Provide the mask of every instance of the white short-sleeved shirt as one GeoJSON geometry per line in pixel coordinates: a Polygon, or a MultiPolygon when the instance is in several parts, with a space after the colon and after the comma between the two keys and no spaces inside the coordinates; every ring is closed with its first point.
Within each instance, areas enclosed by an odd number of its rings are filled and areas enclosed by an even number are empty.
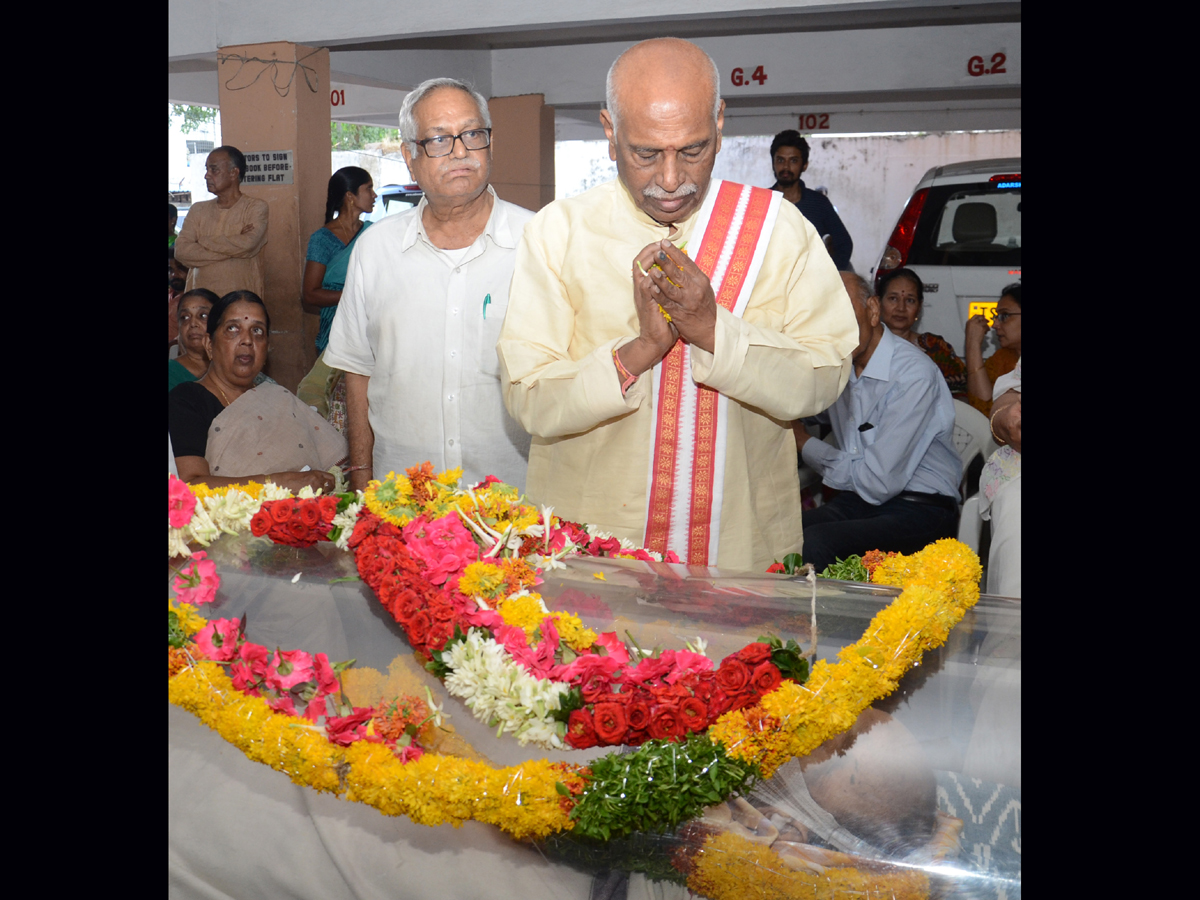
{"type": "Polygon", "coordinates": [[[457,251],[441,251],[429,241],[422,223],[425,199],[413,210],[380,221],[360,237],[350,260],[346,282],[324,356],[329,366],[369,377],[369,420],[374,433],[373,469],[376,479],[429,460],[437,471],[462,466],[465,484],[476,483],[490,474],[524,489],[530,437],[508,414],[503,403],[496,346],[507,306],[518,241],[533,213],[496,197],[486,229],[457,261],[457,251]]]}

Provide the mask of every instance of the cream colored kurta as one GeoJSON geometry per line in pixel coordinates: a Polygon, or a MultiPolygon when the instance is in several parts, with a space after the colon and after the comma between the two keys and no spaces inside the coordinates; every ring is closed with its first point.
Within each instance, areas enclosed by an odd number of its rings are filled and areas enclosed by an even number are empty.
{"type": "Polygon", "coordinates": [[[264,299],[264,270],[261,252],[267,241],[268,205],[262,200],[242,194],[237,203],[227,209],[220,209],[215,199],[194,204],[189,211],[175,245],[175,258],[190,268],[185,289],[206,288],[221,296],[233,290],[250,290],[264,299]],[[245,225],[252,225],[253,229],[243,235],[245,225]]]}
{"type": "MultiPolygon", "coordinates": [[[[543,208],[527,227],[519,247],[506,318],[497,345],[506,406],[532,436],[527,483],[528,497],[569,519],[588,523],[640,543],[644,541],[649,465],[655,426],[650,406],[651,372],[643,373],[623,398],[610,351],[635,339],[639,330],[631,273],[634,257],[647,245],[666,236],[667,230],[639,210],[619,180],[543,208]]],[[[713,355],[693,346],[692,377],[730,398],[717,566],[727,569],[759,571],[801,546],[801,517],[796,448],[789,422],[830,407],[847,383],[858,330],[851,304],[836,269],[813,228],[791,204],[783,203],[745,314],[739,319],[719,307],[713,355]]],[[[679,226],[692,256],[702,235],[691,234],[699,210],[679,226]]]]}

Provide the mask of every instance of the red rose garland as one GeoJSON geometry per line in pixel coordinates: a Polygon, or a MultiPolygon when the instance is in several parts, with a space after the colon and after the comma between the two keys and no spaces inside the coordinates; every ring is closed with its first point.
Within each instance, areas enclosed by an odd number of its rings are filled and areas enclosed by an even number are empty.
{"type": "MultiPolygon", "coordinates": [[[[704,731],[724,713],[753,705],[782,682],[782,673],[771,661],[772,647],[758,641],[725,658],[715,672],[706,656],[666,650],[660,657],[645,657],[633,666],[615,637],[604,636],[589,652],[580,655],[570,666],[555,666],[551,677],[574,687],[578,699],[568,717],[565,741],[576,749],[623,744],[637,746],[651,739],[681,741],[691,732],[704,731]]],[[[361,576],[406,633],[412,646],[427,658],[442,650],[458,629],[464,634],[472,627],[468,615],[477,611],[473,600],[429,583],[427,564],[408,551],[404,531],[364,509],[349,540],[361,576]]],[[[598,554],[614,551],[600,540],[587,550],[598,554]]]]}
{"type": "Polygon", "coordinates": [[[266,536],[276,543],[303,548],[312,546],[319,541],[328,541],[333,519],[337,515],[339,498],[331,495],[299,500],[290,498],[262,503],[260,510],[252,517],[250,525],[252,533],[256,536],[266,536]]]}

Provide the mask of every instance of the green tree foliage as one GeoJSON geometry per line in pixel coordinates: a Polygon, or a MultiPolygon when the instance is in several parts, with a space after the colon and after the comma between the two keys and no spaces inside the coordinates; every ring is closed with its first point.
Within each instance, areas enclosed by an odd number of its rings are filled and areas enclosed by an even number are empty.
{"type": "Polygon", "coordinates": [[[351,150],[364,150],[368,143],[377,143],[382,141],[399,142],[399,128],[387,128],[338,122],[331,122],[331,149],[344,151],[351,150]]]}
{"type": "Polygon", "coordinates": [[[169,104],[169,129],[174,119],[182,117],[183,121],[181,128],[184,135],[198,130],[204,125],[214,123],[216,116],[217,108],[182,104],[169,104]]]}

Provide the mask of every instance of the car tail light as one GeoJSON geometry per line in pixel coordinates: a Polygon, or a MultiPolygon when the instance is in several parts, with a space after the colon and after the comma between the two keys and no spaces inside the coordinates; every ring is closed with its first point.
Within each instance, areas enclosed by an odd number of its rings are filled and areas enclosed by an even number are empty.
{"type": "Polygon", "coordinates": [[[912,194],[890,238],[877,268],[877,276],[887,270],[903,267],[906,263],[915,233],[916,226],[929,192],[929,188],[924,188],[912,194]]]}
{"type": "Polygon", "coordinates": [[[882,274],[890,269],[900,269],[908,261],[908,253],[911,249],[913,236],[917,234],[917,221],[925,204],[925,198],[929,196],[929,187],[923,187],[910,197],[888,241],[888,245],[883,251],[883,256],[875,270],[875,284],[877,288],[882,274]]]}

